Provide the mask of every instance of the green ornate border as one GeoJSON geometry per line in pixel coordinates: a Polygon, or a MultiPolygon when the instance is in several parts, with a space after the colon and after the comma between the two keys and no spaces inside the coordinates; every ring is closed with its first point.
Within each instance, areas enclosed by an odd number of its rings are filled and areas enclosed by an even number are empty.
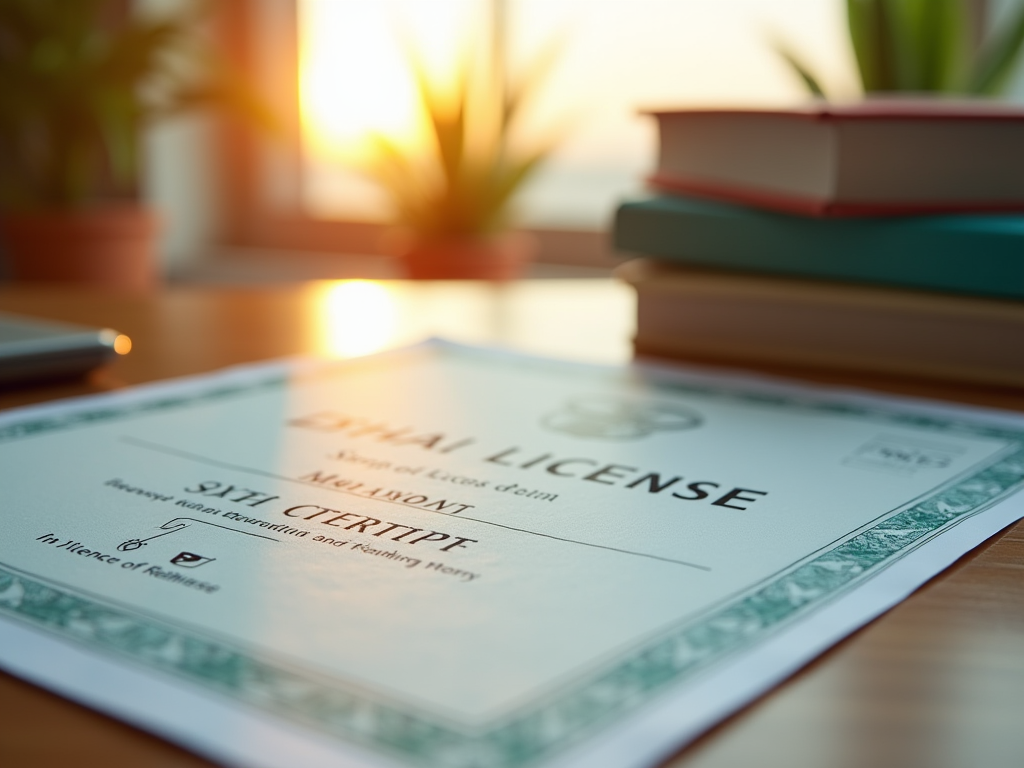
{"type": "MultiPolygon", "coordinates": [[[[805,398],[746,392],[723,387],[655,382],[661,389],[877,419],[923,428],[1002,438],[1016,443],[1015,449],[969,477],[896,514],[696,620],[685,623],[582,682],[533,707],[481,729],[463,729],[367,695],[209,637],[163,623],[141,614],[0,565],[0,615],[209,689],[240,702],[415,764],[435,768],[523,768],[568,746],[616,716],[631,711],[663,691],[826,603],[935,534],[1024,486],[1024,433],[975,424],[963,419],[949,420],[805,398]]],[[[215,387],[188,397],[158,397],[123,408],[112,407],[18,422],[0,428],[0,440],[9,440],[283,386],[288,376],[273,376],[251,385],[215,387]]],[[[480,359],[478,352],[445,345],[439,349],[480,359]]]]}
{"type": "Polygon", "coordinates": [[[283,386],[290,380],[284,375],[275,375],[244,386],[234,385],[214,387],[201,393],[189,396],[160,396],[126,406],[113,406],[27,419],[0,426],[0,442],[29,437],[50,432],[92,425],[133,416],[172,409],[205,401],[217,401],[227,399],[238,395],[263,389],[275,389],[283,386]]]}

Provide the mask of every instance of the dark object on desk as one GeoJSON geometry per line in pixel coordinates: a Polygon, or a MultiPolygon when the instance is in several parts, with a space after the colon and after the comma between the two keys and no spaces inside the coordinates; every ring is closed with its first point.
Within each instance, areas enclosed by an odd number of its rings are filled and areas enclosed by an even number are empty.
{"type": "Polygon", "coordinates": [[[23,381],[76,376],[91,370],[119,354],[126,354],[130,349],[130,340],[116,331],[42,320],[0,313],[0,385],[23,381]]]}
{"type": "Polygon", "coordinates": [[[635,288],[638,300],[635,350],[640,354],[756,365],[763,364],[798,366],[816,369],[855,371],[1024,388],[1024,303],[908,290],[670,265],[640,258],[620,266],[616,274],[635,288]]]}

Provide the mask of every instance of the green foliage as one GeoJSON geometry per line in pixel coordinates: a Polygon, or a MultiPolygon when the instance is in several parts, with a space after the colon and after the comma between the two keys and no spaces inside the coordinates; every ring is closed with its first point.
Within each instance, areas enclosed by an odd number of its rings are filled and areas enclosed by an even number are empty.
{"type": "Polygon", "coordinates": [[[979,53],[971,74],[972,78],[969,85],[971,92],[987,94],[999,93],[1006,85],[1020,57],[1024,42],[1024,5],[1017,12],[985,45],[979,53]]]}
{"type": "Polygon", "coordinates": [[[0,7],[0,206],[9,208],[76,207],[100,197],[125,197],[137,192],[141,128],[152,121],[188,108],[226,102],[254,114],[259,108],[254,99],[224,78],[197,72],[196,29],[207,7],[195,3],[176,15],[153,20],[132,15],[122,0],[2,0],[0,7]]]}
{"type": "Polygon", "coordinates": [[[455,235],[486,235],[508,227],[512,198],[550,152],[553,142],[548,141],[533,149],[517,149],[516,138],[523,113],[555,58],[557,46],[553,44],[544,49],[519,78],[511,81],[505,68],[501,14],[492,9],[489,55],[474,57],[471,50],[464,51],[452,83],[444,83],[429,74],[426,65],[411,46],[407,46],[407,58],[430,131],[431,145],[423,149],[407,149],[380,133],[372,137],[377,156],[366,171],[379,183],[389,196],[397,223],[423,237],[438,238],[455,235]]]}
{"type": "MultiPolygon", "coordinates": [[[[864,92],[928,92],[971,95],[995,95],[1002,91],[1020,58],[1024,42],[1024,4],[1020,4],[997,32],[975,44],[980,39],[977,14],[972,13],[972,0],[847,0],[848,28],[864,92]]],[[[814,95],[822,95],[818,81],[795,56],[780,47],[780,53],[814,95]]]]}
{"type": "Polygon", "coordinates": [[[825,93],[816,76],[802,63],[797,55],[787,46],[780,42],[776,42],[776,51],[794,71],[798,75],[805,87],[813,97],[824,97],[825,93]]]}

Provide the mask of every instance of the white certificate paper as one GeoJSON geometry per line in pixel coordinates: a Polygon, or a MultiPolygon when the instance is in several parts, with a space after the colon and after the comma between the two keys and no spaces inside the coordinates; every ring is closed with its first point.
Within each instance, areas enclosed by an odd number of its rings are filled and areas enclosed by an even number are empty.
{"type": "Polygon", "coordinates": [[[1015,415],[662,367],[605,368],[554,362],[436,342],[345,363],[280,362],[3,414],[0,427],[0,666],[229,764],[251,766],[419,766],[433,768],[650,765],[899,600],[972,547],[1024,515],[1024,418],[1015,415]]]}

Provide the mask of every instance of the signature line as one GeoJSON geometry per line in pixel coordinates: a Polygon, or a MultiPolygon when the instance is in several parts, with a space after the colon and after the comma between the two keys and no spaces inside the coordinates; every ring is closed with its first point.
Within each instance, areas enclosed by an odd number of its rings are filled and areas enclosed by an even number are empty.
{"type": "Polygon", "coordinates": [[[280,543],[280,540],[272,537],[221,525],[204,520],[190,517],[180,517],[170,521],[171,524],[177,520],[188,520],[205,525],[216,527],[249,536],[256,537],[280,543]]]}

